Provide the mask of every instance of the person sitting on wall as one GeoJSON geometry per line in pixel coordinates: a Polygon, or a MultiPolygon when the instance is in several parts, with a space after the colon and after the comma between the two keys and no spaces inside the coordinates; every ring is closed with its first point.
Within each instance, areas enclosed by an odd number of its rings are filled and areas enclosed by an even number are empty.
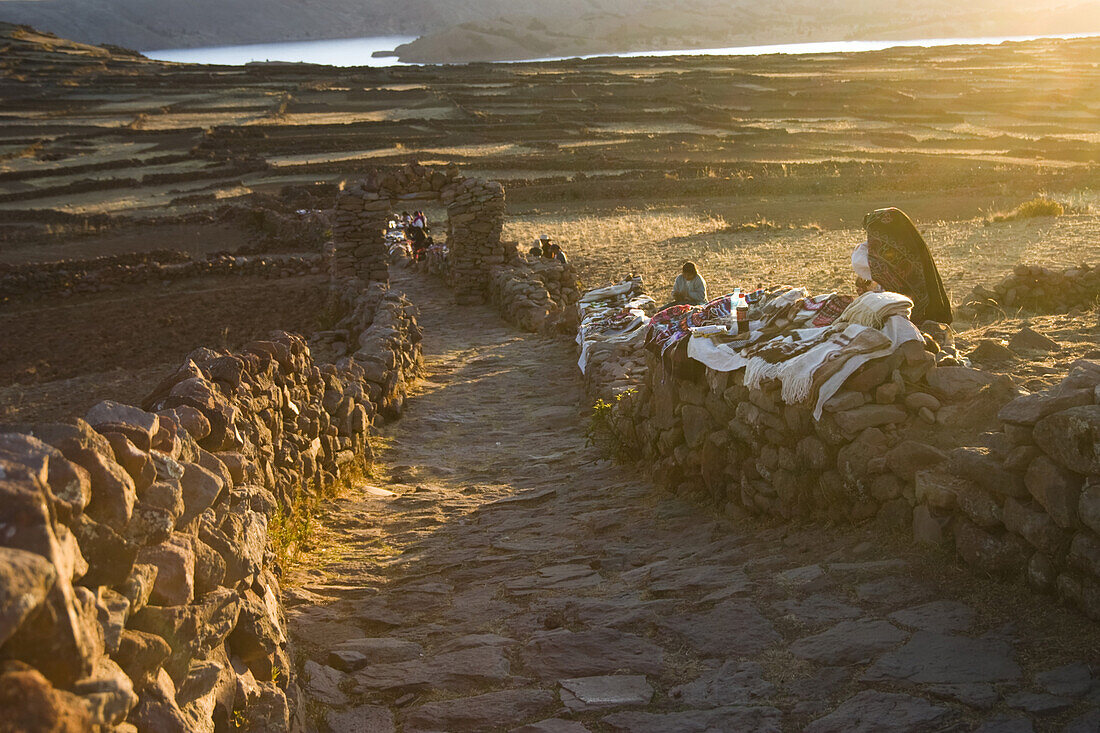
{"type": "Polygon", "coordinates": [[[953,321],[952,309],[936,265],[927,244],[908,216],[898,209],[893,207],[876,210],[866,215],[863,224],[868,238],[854,249],[852,256],[852,265],[856,275],[857,292],[883,289],[910,297],[914,304],[911,320],[918,324],[928,320],[949,324],[953,321]]]}
{"type": "Polygon", "coordinates": [[[552,259],[564,265],[568,263],[566,256],[560,246],[556,243],[550,245],[550,254],[552,259]]]}
{"type": "Polygon", "coordinates": [[[550,237],[546,234],[542,234],[536,242],[531,248],[528,253],[531,257],[540,257],[548,259],[551,257],[550,251],[551,243],[550,237]]]}
{"type": "Polygon", "coordinates": [[[421,210],[417,210],[413,215],[411,222],[411,227],[415,229],[427,229],[428,226],[426,217],[421,210]]]}
{"type": "Polygon", "coordinates": [[[683,266],[681,274],[676,277],[672,294],[672,302],[668,305],[702,305],[708,302],[706,282],[698,272],[695,264],[687,261],[683,266]]]}

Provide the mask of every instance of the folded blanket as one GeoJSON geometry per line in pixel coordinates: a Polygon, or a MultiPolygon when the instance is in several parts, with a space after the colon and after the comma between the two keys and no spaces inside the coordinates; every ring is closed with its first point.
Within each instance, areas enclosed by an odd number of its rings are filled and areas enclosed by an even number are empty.
{"type": "Polygon", "coordinates": [[[908,318],[912,314],[913,300],[901,294],[889,292],[866,292],[857,297],[843,312],[836,320],[836,323],[854,324],[878,328],[882,328],[887,319],[896,315],[908,318]]]}

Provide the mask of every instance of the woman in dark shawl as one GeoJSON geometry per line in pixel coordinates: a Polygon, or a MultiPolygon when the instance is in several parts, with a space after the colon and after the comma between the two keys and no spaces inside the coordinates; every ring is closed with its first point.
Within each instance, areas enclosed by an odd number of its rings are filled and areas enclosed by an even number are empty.
{"type": "Polygon", "coordinates": [[[908,296],[914,303],[912,321],[918,324],[927,320],[950,324],[953,318],[951,306],[937,268],[926,243],[907,215],[898,209],[890,207],[873,211],[865,216],[863,224],[867,234],[865,252],[862,245],[853,256],[853,264],[862,278],[866,275],[858,271],[869,267],[872,280],[887,290],[908,296]]]}

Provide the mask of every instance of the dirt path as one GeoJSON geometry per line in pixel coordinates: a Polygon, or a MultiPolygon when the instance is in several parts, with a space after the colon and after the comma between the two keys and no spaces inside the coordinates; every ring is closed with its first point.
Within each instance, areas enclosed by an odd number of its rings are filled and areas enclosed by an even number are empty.
{"type": "Polygon", "coordinates": [[[1100,661],[1070,616],[1007,620],[932,586],[922,571],[852,531],[833,534],[812,528],[771,528],[710,518],[701,509],[654,490],[631,470],[606,463],[584,444],[582,395],[571,351],[561,344],[514,331],[487,308],[453,308],[437,284],[406,275],[399,284],[421,308],[427,375],[403,419],[388,428],[380,460],[386,471],[372,486],[334,503],[313,555],[288,585],[290,626],[302,654],[311,721],[332,731],[500,731],[673,733],[679,731],[1096,731],[1100,726],[1100,688],[1086,663],[1100,661]]]}

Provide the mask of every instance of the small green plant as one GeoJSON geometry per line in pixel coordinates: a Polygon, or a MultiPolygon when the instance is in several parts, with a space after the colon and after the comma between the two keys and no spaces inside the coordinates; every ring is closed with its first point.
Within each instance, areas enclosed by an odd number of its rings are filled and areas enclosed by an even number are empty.
{"type": "Polygon", "coordinates": [[[1065,211],[1064,206],[1056,200],[1041,196],[1023,203],[1010,211],[995,214],[990,218],[994,222],[1002,222],[1041,217],[1055,217],[1063,215],[1065,211]]]}
{"type": "Polygon", "coordinates": [[[616,405],[625,398],[635,394],[637,390],[629,389],[616,395],[612,403],[600,398],[596,401],[585,433],[587,446],[596,446],[603,457],[621,462],[631,459],[635,454],[634,447],[625,442],[614,425],[616,405]]]}

